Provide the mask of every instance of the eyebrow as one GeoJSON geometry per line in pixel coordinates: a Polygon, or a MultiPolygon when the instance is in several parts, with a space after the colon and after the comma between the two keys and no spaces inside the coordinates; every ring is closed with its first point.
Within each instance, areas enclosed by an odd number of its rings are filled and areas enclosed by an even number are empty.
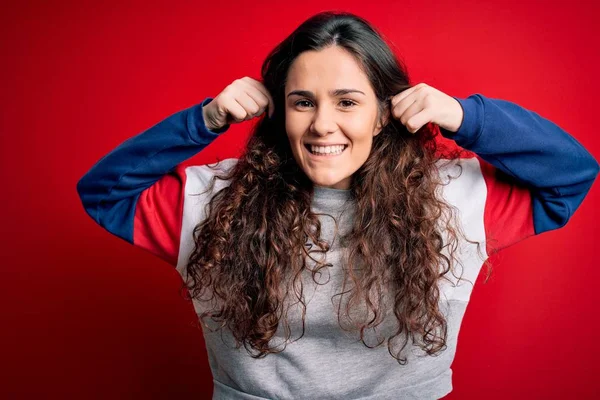
{"type": "MultiPolygon", "coordinates": [[[[350,93],[358,93],[362,94],[366,96],[367,95],[363,92],[359,90],[355,89],[335,89],[335,90],[328,91],[330,95],[335,97],[344,95],[350,93]]],[[[311,91],[301,90],[295,90],[291,92],[290,92],[287,97],[289,97],[293,95],[296,95],[305,97],[314,98],[315,96],[311,91]]]]}

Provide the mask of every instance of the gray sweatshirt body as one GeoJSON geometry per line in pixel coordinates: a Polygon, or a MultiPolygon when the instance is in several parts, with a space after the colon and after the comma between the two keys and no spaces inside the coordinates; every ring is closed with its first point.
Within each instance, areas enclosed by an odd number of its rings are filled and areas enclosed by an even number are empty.
{"type": "MultiPolygon", "coordinates": [[[[462,243],[463,249],[459,254],[464,267],[463,280],[451,282],[440,281],[441,295],[440,308],[446,317],[448,325],[447,348],[436,356],[429,356],[411,341],[401,354],[409,359],[407,365],[401,365],[388,353],[387,338],[395,332],[397,322],[394,314],[388,314],[382,324],[365,334],[365,342],[372,347],[386,338],[378,347],[370,348],[361,342],[359,333],[342,329],[338,317],[339,304],[348,298],[340,295],[345,275],[343,251],[338,238],[352,228],[354,204],[346,190],[316,187],[311,209],[318,215],[322,226],[321,237],[333,245],[325,255],[312,255],[317,259],[324,256],[331,267],[327,267],[313,279],[310,271],[304,271],[303,292],[306,305],[305,330],[303,337],[295,341],[301,334],[301,308],[292,293],[288,317],[291,328],[291,342],[285,343],[285,333],[281,324],[270,344],[285,351],[258,359],[252,358],[243,346],[238,349],[230,332],[226,330],[213,332],[204,328],[204,335],[214,382],[214,399],[438,399],[452,391],[451,366],[455,354],[459,329],[473,285],[467,281],[474,282],[486,257],[483,245],[483,255],[467,242],[462,243]]],[[[461,211],[461,226],[470,239],[484,242],[483,219],[485,186],[482,179],[472,175],[479,169],[476,159],[463,160],[462,175],[442,188],[444,197],[461,211]]],[[[204,205],[209,196],[186,196],[203,191],[215,171],[204,166],[187,167],[186,195],[178,269],[185,280],[185,266],[193,245],[191,231],[204,217],[204,205]]],[[[207,304],[194,300],[194,305],[198,314],[207,308],[207,304]]],[[[225,170],[233,165],[237,160],[230,159],[220,162],[225,170]]],[[[228,183],[218,180],[213,191],[219,190],[228,183]]],[[[366,318],[358,310],[352,318],[366,318]]],[[[399,336],[400,340],[396,346],[401,346],[405,337],[399,336]]],[[[306,259],[311,267],[316,262],[306,259]]],[[[450,172],[452,165],[441,172],[450,172]]]]}

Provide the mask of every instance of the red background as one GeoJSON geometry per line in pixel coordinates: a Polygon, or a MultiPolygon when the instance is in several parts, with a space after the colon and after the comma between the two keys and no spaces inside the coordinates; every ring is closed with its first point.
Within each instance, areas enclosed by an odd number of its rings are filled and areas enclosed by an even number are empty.
{"type": "MultiPolygon", "coordinates": [[[[513,101],[556,122],[579,140],[597,159],[600,155],[598,132],[599,7],[596,2],[520,2],[433,1],[366,2],[362,1],[300,2],[196,2],[130,2],[120,5],[89,2],[34,3],[30,1],[4,7],[0,14],[1,88],[0,174],[5,187],[0,197],[2,214],[2,276],[0,287],[2,366],[0,397],[124,398],[211,397],[212,381],[201,332],[194,327],[194,308],[179,296],[180,276],[163,261],[105,232],[84,213],[76,193],[76,182],[95,162],[121,142],[175,112],[217,94],[234,79],[247,75],[258,79],[260,64],[269,51],[309,15],[332,8],[355,12],[376,24],[407,63],[413,83],[425,82],[451,95],[462,97],[477,93],[513,101]]],[[[495,273],[486,285],[479,276],[462,327],[454,367],[453,391],[446,399],[590,399],[600,392],[597,297],[600,274],[596,245],[600,188],[597,183],[566,227],[524,241],[494,256],[495,273]]],[[[250,126],[246,123],[234,127],[192,161],[202,163],[237,155],[250,126]]]]}

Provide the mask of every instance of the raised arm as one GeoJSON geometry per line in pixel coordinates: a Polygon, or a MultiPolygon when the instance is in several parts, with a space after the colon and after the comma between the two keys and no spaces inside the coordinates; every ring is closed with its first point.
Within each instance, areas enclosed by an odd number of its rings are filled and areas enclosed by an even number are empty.
{"type": "MultiPolygon", "coordinates": [[[[273,100],[263,84],[249,77],[244,77],[231,83],[214,99],[209,97],[199,104],[174,114],[143,132],[125,141],[95,164],[78,182],[77,189],[86,212],[100,225],[113,234],[160,257],[175,266],[178,260],[187,173],[192,168],[183,166],[183,162],[198,153],[229,128],[230,124],[245,121],[261,115],[268,109],[273,113],[273,100]]],[[[202,172],[197,168],[191,173],[203,175],[206,181],[214,172],[208,168],[202,172]]]]}
{"type": "Polygon", "coordinates": [[[455,140],[458,145],[477,154],[481,158],[504,173],[527,186],[531,193],[534,233],[537,234],[564,226],[584,199],[598,174],[598,163],[590,153],[574,138],[553,122],[514,103],[504,100],[486,98],[480,94],[475,94],[465,99],[457,99],[464,110],[464,118],[459,130],[453,133],[441,128],[442,135],[455,140]]]}
{"type": "Polygon", "coordinates": [[[200,103],[172,115],[141,133],[127,140],[97,162],[77,183],[77,190],[85,210],[97,223],[113,234],[131,243],[150,250],[175,266],[178,248],[185,183],[185,169],[179,165],[196,154],[227,130],[228,126],[212,131],[206,127],[202,108],[213,100],[210,96],[200,103]]]}
{"type": "Polygon", "coordinates": [[[494,235],[503,242],[501,248],[529,235],[538,234],[564,226],[582,202],[598,174],[599,165],[592,155],[574,138],[553,122],[514,103],[505,100],[488,98],[480,94],[474,94],[465,99],[450,96],[424,83],[419,83],[391,97],[391,115],[402,123],[410,133],[415,133],[428,122],[438,125],[443,136],[454,140],[459,146],[476,154],[480,166],[479,171],[471,171],[471,176],[484,176],[487,189],[485,204],[485,231],[499,231],[497,224],[506,226],[509,231],[494,235]],[[498,238],[507,234],[513,237],[498,238]]]}
{"type": "Polygon", "coordinates": [[[486,227],[497,236],[503,237],[503,247],[528,235],[537,234],[564,226],[579,206],[590,189],[598,173],[599,165],[592,155],[573,137],[551,121],[514,103],[504,100],[488,98],[480,94],[474,94],[465,99],[455,98],[463,108],[464,114],[462,123],[456,133],[440,128],[443,136],[453,139],[458,145],[477,154],[488,189],[488,197],[486,201],[486,227]]]}

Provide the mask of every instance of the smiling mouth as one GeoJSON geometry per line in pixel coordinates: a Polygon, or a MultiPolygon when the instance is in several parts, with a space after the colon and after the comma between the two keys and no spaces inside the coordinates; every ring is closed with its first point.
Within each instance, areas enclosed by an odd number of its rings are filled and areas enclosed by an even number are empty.
{"type": "Polygon", "coordinates": [[[340,155],[344,153],[344,152],[348,147],[348,145],[344,145],[344,146],[341,152],[327,153],[321,153],[313,152],[311,149],[311,145],[309,144],[304,144],[304,146],[307,150],[310,155],[317,157],[335,157],[340,155]]]}

